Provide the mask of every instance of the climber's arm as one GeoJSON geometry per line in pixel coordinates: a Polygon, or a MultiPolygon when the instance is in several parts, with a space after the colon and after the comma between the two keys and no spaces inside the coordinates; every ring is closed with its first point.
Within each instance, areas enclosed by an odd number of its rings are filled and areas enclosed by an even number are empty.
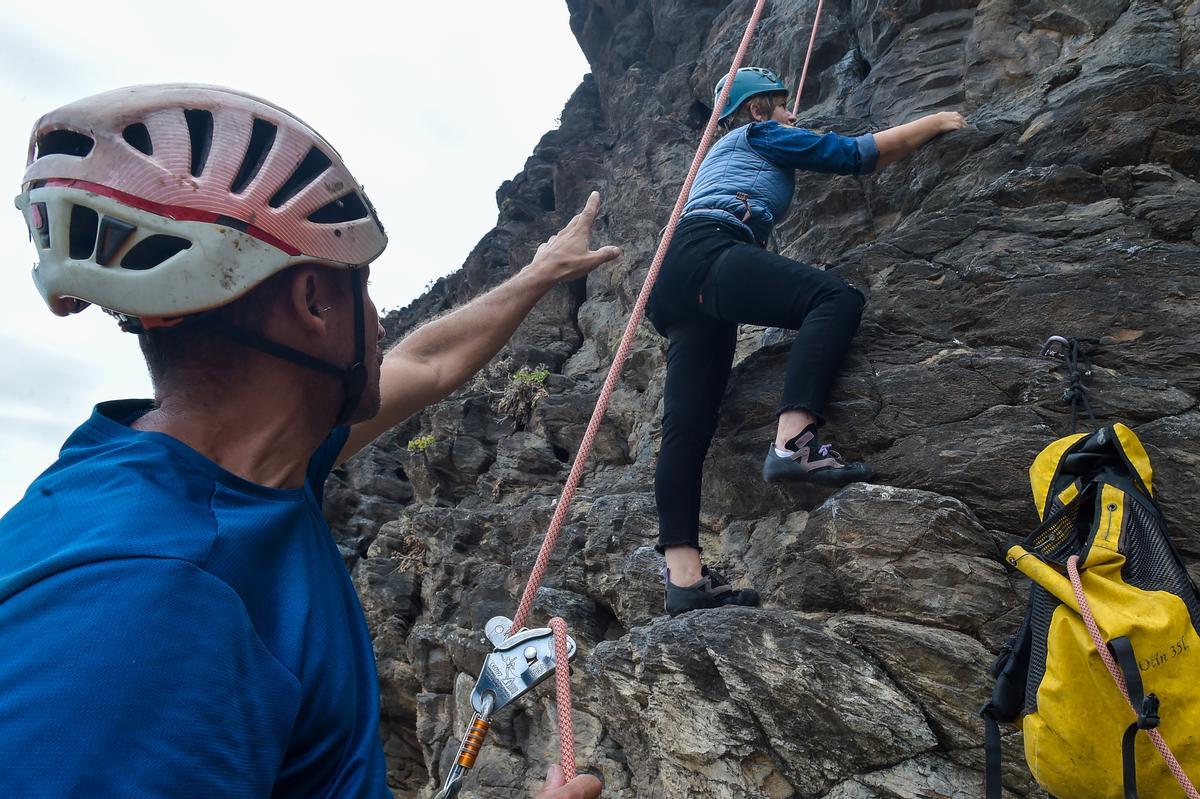
{"type": "Polygon", "coordinates": [[[341,463],[388,430],[430,404],[443,399],[468,380],[503,347],[538,300],[556,284],[584,276],[603,263],[620,256],[619,248],[612,246],[589,250],[589,237],[599,204],[599,195],[593,191],[585,207],[561,231],[539,247],[531,263],[506,282],[457,309],[414,330],[389,351],[381,364],[380,385],[381,410],[371,419],[355,425],[336,462],[341,463]]]}
{"type": "Polygon", "coordinates": [[[833,174],[858,175],[874,172],[878,153],[873,134],[847,136],[833,132],[820,134],[810,130],[772,122],[753,124],[747,133],[747,142],[754,151],[781,168],[833,174]]]}
{"type": "Polygon", "coordinates": [[[959,112],[939,112],[874,134],[875,143],[878,149],[879,155],[875,168],[876,171],[911,154],[935,137],[943,133],[963,128],[966,124],[965,118],[959,112]]]}

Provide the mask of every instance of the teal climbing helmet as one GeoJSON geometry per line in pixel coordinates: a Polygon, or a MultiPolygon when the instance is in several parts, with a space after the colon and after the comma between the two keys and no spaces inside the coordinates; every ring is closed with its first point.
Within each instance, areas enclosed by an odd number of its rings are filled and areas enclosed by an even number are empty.
{"type": "MultiPolygon", "coordinates": [[[[722,110],[719,120],[723,121],[737,110],[743,102],[753,96],[769,93],[787,92],[788,88],[774,71],[758,67],[743,67],[736,72],[731,90],[726,104],[722,110]]],[[[728,76],[724,76],[715,86],[714,105],[719,98],[728,76]]]]}

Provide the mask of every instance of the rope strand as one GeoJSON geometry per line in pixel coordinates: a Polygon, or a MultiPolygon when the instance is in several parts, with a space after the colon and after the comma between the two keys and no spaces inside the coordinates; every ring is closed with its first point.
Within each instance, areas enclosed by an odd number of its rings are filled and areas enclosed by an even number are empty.
{"type": "Polygon", "coordinates": [[[570,670],[568,661],[567,630],[565,620],[555,616],[549,623],[554,635],[556,665],[555,672],[557,712],[560,735],[560,763],[567,781],[574,779],[576,775],[574,751],[572,712],[572,699],[570,689],[570,670]]]}
{"type": "MultiPolygon", "coordinates": [[[[755,6],[734,58],[722,91],[715,103],[707,125],[628,321],[560,497],[509,630],[510,636],[524,627],[544,576],[591,451],[610,399],[643,317],[648,300],[700,166],[715,137],[720,111],[728,100],[737,70],[741,67],[767,1],[757,0],[755,6]]],[[[565,621],[556,617],[549,622],[555,636],[557,710],[560,734],[560,757],[564,775],[568,781],[575,777],[573,725],[571,715],[570,677],[567,653],[565,621]]]]}
{"type": "Polygon", "coordinates": [[[823,7],[823,0],[818,0],[818,5],[814,16],[814,20],[809,43],[802,69],[802,71],[791,113],[795,116],[797,115],[808,69],[815,42],[817,35],[819,22],[823,7]]]}

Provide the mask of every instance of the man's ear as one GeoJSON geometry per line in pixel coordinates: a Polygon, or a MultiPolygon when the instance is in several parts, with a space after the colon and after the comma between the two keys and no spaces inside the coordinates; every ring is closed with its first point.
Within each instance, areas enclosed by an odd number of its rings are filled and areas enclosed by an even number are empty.
{"type": "Polygon", "coordinates": [[[332,300],[327,283],[313,266],[305,266],[294,270],[289,277],[286,291],[282,293],[286,300],[286,314],[307,332],[324,332],[332,300]]]}

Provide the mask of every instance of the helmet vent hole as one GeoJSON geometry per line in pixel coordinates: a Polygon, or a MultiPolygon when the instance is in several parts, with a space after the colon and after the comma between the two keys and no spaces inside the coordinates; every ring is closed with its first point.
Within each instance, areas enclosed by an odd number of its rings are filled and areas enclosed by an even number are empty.
{"type": "Polygon", "coordinates": [[[224,215],[218,215],[214,221],[216,224],[232,228],[241,232],[247,232],[250,226],[246,223],[236,218],[224,215]]]}
{"type": "Polygon", "coordinates": [[[213,136],[213,114],[208,110],[190,109],[183,112],[185,117],[189,133],[191,158],[190,171],[194,177],[199,177],[204,170],[211,147],[213,136]]]}
{"type": "Polygon", "coordinates": [[[321,224],[333,224],[354,221],[368,216],[368,210],[360,197],[353,191],[317,209],[307,217],[310,222],[321,224]]]}
{"type": "Polygon", "coordinates": [[[153,147],[149,132],[145,125],[141,123],[135,123],[125,127],[123,131],[123,138],[130,146],[148,156],[153,155],[153,147]]]}
{"type": "Polygon", "coordinates": [[[41,249],[50,249],[50,232],[48,210],[45,202],[35,202],[30,205],[30,227],[31,239],[36,237],[38,245],[41,249]]]}
{"type": "Polygon", "coordinates": [[[236,175],[230,187],[231,193],[240,194],[258,174],[272,147],[277,133],[277,127],[269,122],[255,118],[247,151],[236,175]]]}
{"type": "Polygon", "coordinates": [[[69,239],[69,258],[76,260],[82,260],[90,258],[94,252],[98,225],[98,215],[96,211],[76,204],[72,209],[70,218],[69,239]]]}
{"type": "Polygon", "coordinates": [[[121,267],[134,270],[148,270],[156,267],[177,254],[190,248],[191,242],[183,238],[161,234],[157,234],[148,237],[135,245],[124,257],[121,261],[121,267]]]}
{"type": "Polygon", "coordinates": [[[269,200],[269,207],[278,208],[294,197],[324,172],[331,164],[330,158],[313,146],[288,179],[269,200]]]}
{"type": "Polygon", "coordinates": [[[136,226],[125,221],[108,216],[104,216],[100,221],[96,248],[95,261],[102,266],[109,266],[117,252],[122,248],[136,230],[136,226]]]}
{"type": "Polygon", "coordinates": [[[89,136],[75,131],[62,129],[50,131],[38,137],[36,160],[46,156],[57,154],[85,157],[90,153],[94,145],[94,140],[89,136]]]}

